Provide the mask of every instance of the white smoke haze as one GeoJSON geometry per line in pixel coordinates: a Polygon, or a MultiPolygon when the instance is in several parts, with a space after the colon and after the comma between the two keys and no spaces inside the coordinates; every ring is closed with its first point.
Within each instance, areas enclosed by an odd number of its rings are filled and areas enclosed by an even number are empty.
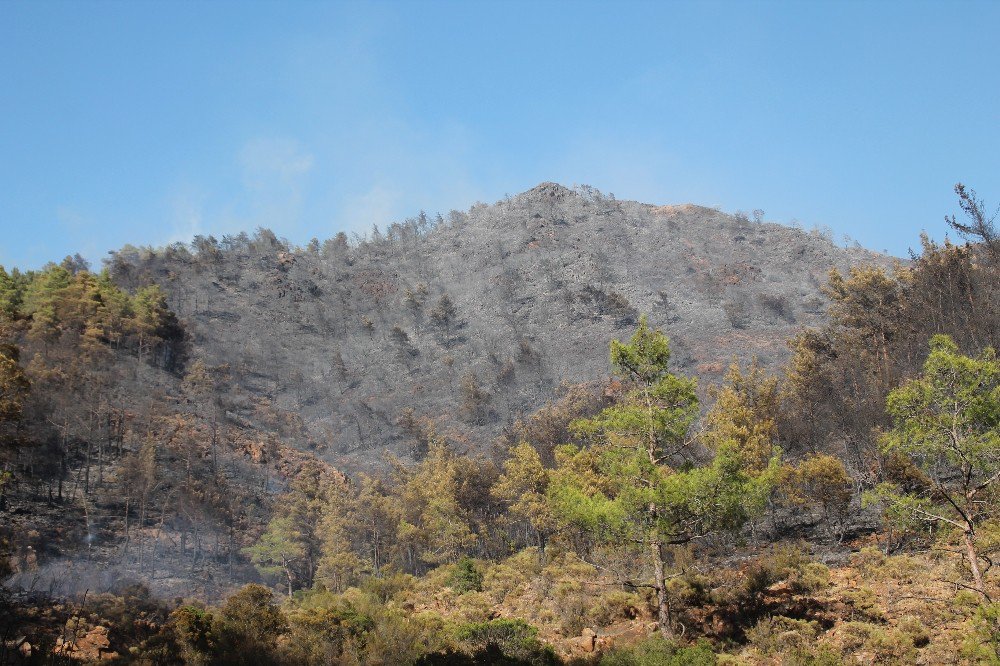
{"type": "Polygon", "coordinates": [[[154,596],[164,601],[192,597],[211,602],[221,601],[238,586],[231,580],[216,580],[211,577],[195,577],[178,562],[176,557],[160,556],[151,559],[141,572],[131,566],[83,558],[60,558],[44,563],[34,569],[13,574],[3,581],[2,586],[14,593],[29,596],[39,595],[53,599],[62,599],[81,602],[88,596],[98,594],[119,594],[128,587],[139,585],[146,587],[154,596]]]}

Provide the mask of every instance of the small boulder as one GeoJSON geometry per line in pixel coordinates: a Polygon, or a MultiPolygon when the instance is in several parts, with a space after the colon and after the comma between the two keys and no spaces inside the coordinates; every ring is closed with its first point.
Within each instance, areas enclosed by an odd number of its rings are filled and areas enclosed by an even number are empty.
{"type": "Polygon", "coordinates": [[[596,634],[590,627],[582,629],[581,635],[578,639],[578,644],[584,652],[590,653],[594,651],[595,648],[596,634]]]}

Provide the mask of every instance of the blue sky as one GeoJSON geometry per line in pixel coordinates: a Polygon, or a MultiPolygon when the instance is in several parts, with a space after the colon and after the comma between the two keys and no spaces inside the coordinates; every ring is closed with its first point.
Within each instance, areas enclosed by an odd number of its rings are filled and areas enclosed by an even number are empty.
{"type": "Polygon", "coordinates": [[[943,237],[943,215],[955,210],[952,185],[964,181],[989,201],[1000,201],[1000,3],[722,2],[711,3],[445,2],[360,3],[7,2],[0,7],[0,263],[31,268],[78,251],[95,262],[123,243],[158,244],[267,226],[297,244],[414,215],[491,202],[544,181],[591,185],[617,196],[655,203],[692,202],[731,210],[763,208],[771,220],[829,227],[872,248],[903,254],[923,229],[943,237]]]}

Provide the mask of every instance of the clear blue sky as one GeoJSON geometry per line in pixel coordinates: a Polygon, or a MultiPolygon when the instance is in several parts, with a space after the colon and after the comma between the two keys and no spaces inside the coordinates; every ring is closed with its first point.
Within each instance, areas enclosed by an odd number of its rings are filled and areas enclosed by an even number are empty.
{"type": "Polygon", "coordinates": [[[0,10],[0,264],[33,267],[78,251],[95,262],[122,243],[154,244],[265,226],[299,244],[413,215],[494,201],[547,180],[593,186],[617,196],[655,203],[693,202],[729,210],[763,208],[770,220],[828,226],[873,248],[903,254],[923,228],[941,238],[944,214],[955,210],[952,185],[963,180],[989,201],[1000,201],[1000,3],[744,2],[713,3],[445,2],[360,3],[72,2],[63,4],[7,1],[0,10]]]}

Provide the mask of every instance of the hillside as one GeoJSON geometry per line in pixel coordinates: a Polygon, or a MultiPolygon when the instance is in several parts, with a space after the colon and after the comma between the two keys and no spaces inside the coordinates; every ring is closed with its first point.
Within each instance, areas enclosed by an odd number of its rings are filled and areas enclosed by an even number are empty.
{"type": "MultiPolygon", "coordinates": [[[[589,188],[571,189],[547,182],[514,197],[433,220],[423,215],[349,244],[345,235],[297,250],[263,229],[253,237],[197,238],[191,251],[182,244],[155,251],[124,248],[110,262],[113,278],[128,290],[150,281],[161,285],[190,335],[191,355],[212,366],[228,365],[234,381],[250,396],[265,396],[280,409],[301,416],[301,429],[291,434],[292,443],[346,470],[379,464],[384,450],[409,459],[422,454],[414,422],[432,423],[479,449],[519,418],[539,408],[560,385],[607,377],[606,349],[609,341],[632,330],[641,312],[670,334],[676,368],[700,377],[705,384],[717,382],[733,357],[759,356],[765,366],[775,367],[788,357],[785,341],[797,328],[821,324],[827,301],[820,290],[830,269],[890,260],[859,248],[843,249],[820,233],[757,222],[693,205],[659,206],[616,200],[589,188]]],[[[231,403],[229,417],[239,422],[255,420],[251,402],[231,403]]]]}
{"type": "Polygon", "coordinates": [[[923,238],[921,254],[887,272],[888,257],[835,247],[825,237],[691,206],[658,208],[545,184],[517,197],[431,222],[425,215],[351,243],[344,236],[296,250],[267,231],[152,250],[124,248],[97,274],[76,256],[38,271],[0,270],[0,628],[0,664],[51,658],[163,664],[284,664],[983,663],[999,655],[995,575],[1000,481],[1000,323],[997,236],[980,203],[956,189],[975,227],[951,221],[953,229],[976,242],[960,245],[923,238]]]}

